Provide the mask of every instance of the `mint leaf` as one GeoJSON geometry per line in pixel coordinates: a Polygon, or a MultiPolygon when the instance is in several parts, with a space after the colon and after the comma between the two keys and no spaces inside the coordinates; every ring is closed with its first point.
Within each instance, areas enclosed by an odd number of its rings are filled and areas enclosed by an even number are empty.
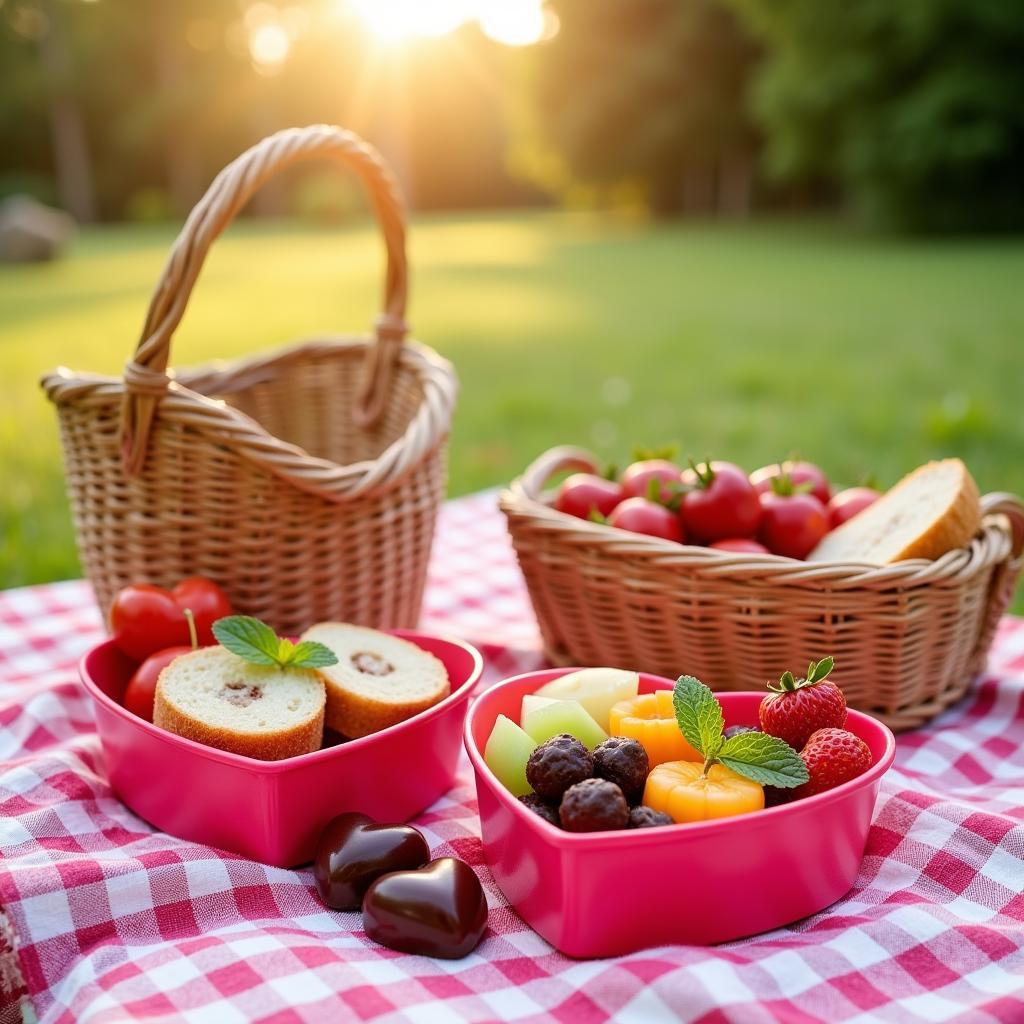
{"type": "Polygon", "coordinates": [[[707,761],[715,757],[721,744],[724,721],[720,704],[710,689],[699,680],[691,676],[679,676],[673,691],[673,706],[677,722],[684,737],[707,761]]]}
{"type": "Polygon", "coordinates": [[[264,623],[250,616],[234,615],[219,619],[213,624],[212,631],[218,642],[227,649],[250,663],[266,666],[279,665],[280,641],[272,629],[264,623]]]}
{"type": "Polygon", "coordinates": [[[735,772],[763,785],[770,785],[782,788],[793,788],[808,781],[809,775],[805,764],[793,748],[781,739],[762,733],[743,733],[729,738],[721,747],[717,755],[719,761],[735,772]]]}
{"type": "Polygon", "coordinates": [[[291,667],[300,668],[312,668],[325,667],[336,664],[338,659],[335,653],[324,644],[314,641],[302,641],[295,645],[288,663],[291,667]]]}

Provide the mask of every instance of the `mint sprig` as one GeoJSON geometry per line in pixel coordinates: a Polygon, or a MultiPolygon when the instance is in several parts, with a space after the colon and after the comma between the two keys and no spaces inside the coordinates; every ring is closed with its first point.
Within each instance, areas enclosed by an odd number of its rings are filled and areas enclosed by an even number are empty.
{"type": "Polygon", "coordinates": [[[253,616],[233,615],[219,619],[213,624],[212,631],[218,642],[228,650],[252,664],[270,667],[308,669],[330,666],[337,663],[337,656],[326,645],[313,641],[302,641],[296,644],[286,638],[281,638],[267,625],[253,616]]]}
{"type": "Polygon", "coordinates": [[[724,740],[724,720],[720,703],[709,688],[693,676],[680,676],[673,689],[673,705],[678,725],[686,741],[704,757],[704,776],[714,764],[721,763],[735,772],[758,783],[783,788],[793,788],[808,781],[809,775],[805,764],[796,751],[781,739],[762,733],[743,733],[724,740]]]}

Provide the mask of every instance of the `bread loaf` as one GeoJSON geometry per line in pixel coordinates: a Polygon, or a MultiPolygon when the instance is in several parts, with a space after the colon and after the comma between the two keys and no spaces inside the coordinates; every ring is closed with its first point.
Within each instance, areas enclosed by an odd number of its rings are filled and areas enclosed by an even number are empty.
{"type": "Polygon", "coordinates": [[[370,629],[345,624],[325,622],[311,627],[301,638],[320,642],[332,650],[338,658],[338,664],[318,670],[326,683],[327,699],[325,721],[329,727],[350,738],[358,738],[402,721],[442,700],[450,691],[450,683],[443,663],[428,652],[405,640],[370,629]]]}
{"type": "Polygon", "coordinates": [[[308,670],[257,666],[246,661],[221,646],[202,648],[177,658],[161,672],[155,692],[154,724],[171,732],[203,744],[261,760],[277,760],[317,750],[322,742],[326,688],[318,673],[308,670]]]}
{"type": "Polygon", "coordinates": [[[810,561],[861,562],[883,565],[914,558],[936,559],[951,550],[965,546],[980,527],[981,513],[977,486],[961,459],[954,458],[925,464],[909,474],[875,502],[826,536],[809,555],[810,561]]]}

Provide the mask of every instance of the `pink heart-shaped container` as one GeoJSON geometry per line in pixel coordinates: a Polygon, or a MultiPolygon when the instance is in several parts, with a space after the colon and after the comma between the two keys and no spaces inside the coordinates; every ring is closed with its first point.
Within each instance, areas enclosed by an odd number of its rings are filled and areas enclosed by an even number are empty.
{"type": "Polygon", "coordinates": [[[438,657],[446,667],[453,691],[445,700],[401,723],[365,737],[281,761],[261,761],[205,746],[162,730],[127,711],[119,702],[136,665],[109,640],[88,651],[80,663],[81,679],[94,700],[97,725],[112,789],[131,810],[158,828],[181,838],[225,849],[274,866],[292,866],[311,861],[318,836],[328,820],[342,811],[361,811],[380,821],[405,821],[433,803],[453,785],[469,695],[483,668],[479,651],[461,641],[405,630],[390,631],[438,657]]]}
{"type": "MultiPolygon", "coordinates": [[[[851,709],[846,727],[867,742],[874,760],[867,773],[828,792],[769,809],[725,819],[636,830],[575,834],[559,830],[517,801],[484,764],[482,752],[497,716],[502,713],[518,723],[522,697],[574,668],[525,673],[490,688],[474,701],[466,722],[465,743],[475,772],[484,851],[494,878],[513,907],[532,928],[563,953],[578,958],[608,957],[664,944],[714,944],[773,929],[824,909],[850,890],[860,866],[881,778],[894,761],[895,739],[886,725],[851,709]]],[[[718,692],[727,725],[756,725],[762,693],[718,692]]],[[[673,680],[641,673],[640,692],[673,687],[673,680]]]]}

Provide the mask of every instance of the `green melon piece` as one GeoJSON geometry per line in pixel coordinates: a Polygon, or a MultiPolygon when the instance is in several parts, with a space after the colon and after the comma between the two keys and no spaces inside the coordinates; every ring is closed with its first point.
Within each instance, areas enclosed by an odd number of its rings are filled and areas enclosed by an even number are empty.
{"type": "Polygon", "coordinates": [[[637,697],[639,682],[638,673],[610,668],[589,668],[565,675],[546,684],[537,691],[535,696],[577,701],[602,729],[608,730],[610,708],[619,701],[637,697]]]}
{"type": "Polygon", "coordinates": [[[522,727],[538,745],[561,733],[568,733],[579,739],[588,749],[592,749],[607,738],[607,734],[578,702],[570,700],[561,700],[554,703],[535,708],[522,720],[522,727]]]}
{"type": "Polygon", "coordinates": [[[525,775],[527,761],[537,744],[526,732],[504,715],[498,715],[485,747],[484,756],[485,763],[504,786],[515,796],[525,795],[533,791],[525,775]]]}
{"type": "Polygon", "coordinates": [[[522,699],[520,721],[523,721],[529,713],[543,706],[557,702],[558,698],[527,694],[522,699]]]}

